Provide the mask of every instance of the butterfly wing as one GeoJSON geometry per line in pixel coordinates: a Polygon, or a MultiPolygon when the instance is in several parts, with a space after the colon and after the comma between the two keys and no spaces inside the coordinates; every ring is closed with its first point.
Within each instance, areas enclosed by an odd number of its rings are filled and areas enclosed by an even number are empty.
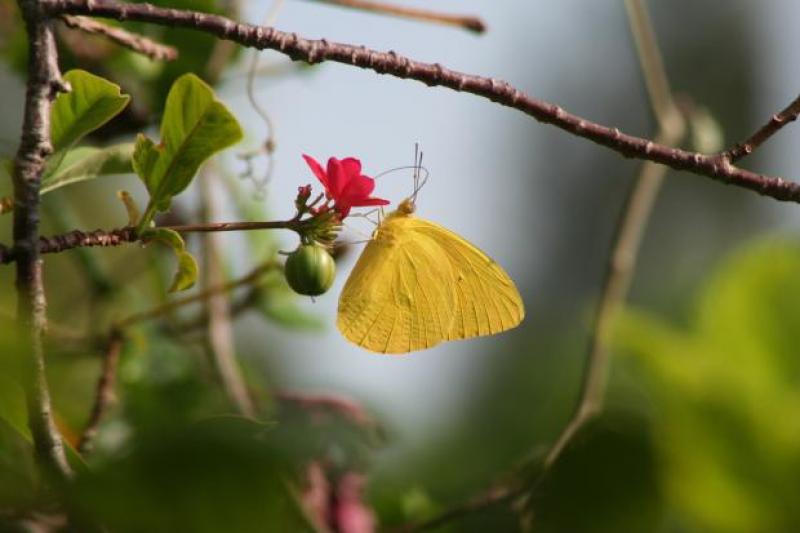
{"type": "Polygon", "coordinates": [[[346,283],[339,300],[337,327],[348,340],[368,350],[381,353],[403,353],[432,347],[448,338],[456,301],[456,288],[453,282],[454,274],[448,254],[436,241],[436,236],[416,233],[414,218],[390,215],[380,226],[362,253],[346,283]]]}
{"type": "Polygon", "coordinates": [[[456,305],[453,311],[453,320],[445,340],[454,340],[495,334],[516,327],[524,317],[524,306],[520,295],[515,285],[508,275],[495,261],[482,251],[455,233],[443,227],[428,221],[417,219],[418,224],[414,232],[435,242],[448,257],[453,271],[453,284],[456,289],[456,305]]]}

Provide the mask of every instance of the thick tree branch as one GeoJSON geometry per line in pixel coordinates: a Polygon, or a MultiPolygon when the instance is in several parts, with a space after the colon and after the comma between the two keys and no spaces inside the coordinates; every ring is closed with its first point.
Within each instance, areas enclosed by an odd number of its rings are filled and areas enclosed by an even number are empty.
{"type": "Polygon", "coordinates": [[[178,55],[177,49],[171,46],[164,45],[144,36],[136,34],[120,28],[109,26],[86,17],[65,15],[61,18],[65,24],[71,28],[80,30],[90,34],[102,35],[115,43],[155,60],[170,61],[177,59],[178,55]]]}
{"type": "Polygon", "coordinates": [[[21,340],[27,359],[25,382],[28,412],[28,421],[38,459],[50,475],[63,479],[72,475],[66,459],[62,441],[53,421],[49,391],[46,380],[42,336],[46,326],[46,303],[42,275],[42,265],[39,255],[39,196],[40,182],[47,158],[52,150],[50,139],[50,106],[59,91],[67,90],[59,71],[52,24],[38,0],[18,0],[26,24],[29,46],[28,74],[21,140],[14,164],[13,182],[14,188],[13,255],[16,259],[18,306],[18,321],[23,331],[21,340]]]}
{"type": "Polygon", "coordinates": [[[405,79],[414,79],[431,86],[440,86],[477,95],[526,113],[542,123],[551,124],[572,134],[595,142],[628,157],[647,160],[748,189],[781,201],[800,202],[800,185],[784,179],[760,174],[733,166],[729,160],[719,155],[706,155],[670,147],[647,139],[625,134],[617,129],[599,124],[568,112],[557,105],[528,96],[505,81],[453,71],[440,65],[415,61],[394,52],[379,52],[365,47],[319,40],[312,40],[271,28],[239,23],[224,17],[193,11],[163,8],[147,4],[125,4],[102,0],[48,0],[47,5],[53,15],[74,14],[154,23],[168,26],[190,28],[210,33],[220,38],[234,41],[244,46],[276,50],[295,60],[311,63],[334,61],[405,79]]]}
{"type": "Polygon", "coordinates": [[[800,95],[784,109],[771,117],[768,122],[747,139],[735,145],[731,148],[721,154],[730,161],[734,162],[743,158],[750,154],[758,148],[771,137],[788,124],[795,121],[800,114],[800,95]]]}

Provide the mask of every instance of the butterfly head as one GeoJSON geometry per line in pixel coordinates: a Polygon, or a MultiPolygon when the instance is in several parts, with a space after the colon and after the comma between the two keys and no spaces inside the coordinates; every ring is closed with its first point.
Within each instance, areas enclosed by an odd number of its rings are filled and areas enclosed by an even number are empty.
{"type": "Polygon", "coordinates": [[[405,199],[399,203],[397,208],[397,212],[402,215],[409,215],[414,213],[416,209],[416,205],[413,196],[405,199]]]}

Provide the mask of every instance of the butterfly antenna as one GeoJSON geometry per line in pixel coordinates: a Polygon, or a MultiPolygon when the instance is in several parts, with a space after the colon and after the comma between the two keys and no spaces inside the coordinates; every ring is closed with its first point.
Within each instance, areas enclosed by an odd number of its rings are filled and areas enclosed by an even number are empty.
{"type": "Polygon", "coordinates": [[[423,154],[422,152],[418,151],[418,145],[415,144],[415,162],[414,185],[414,189],[411,198],[412,202],[416,203],[418,194],[428,181],[430,175],[428,170],[422,166],[423,154]],[[424,176],[420,179],[420,173],[424,170],[424,176]]]}
{"type": "Polygon", "coordinates": [[[391,168],[387,170],[381,172],[372,177],[377,180],[377,179],[383,176],[396,171],[403,170],[415,169],[418,167],[415,165],[405,165],[391,168]]]}

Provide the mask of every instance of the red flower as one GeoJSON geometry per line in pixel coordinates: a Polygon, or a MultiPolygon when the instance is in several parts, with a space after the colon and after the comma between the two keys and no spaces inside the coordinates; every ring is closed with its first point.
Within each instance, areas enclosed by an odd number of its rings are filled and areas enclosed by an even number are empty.
{"type": "Polygon", "coordinates": [[[384,199],[369,197],[375,186],[375,182],[373,178],[361,174],[361,162],[357,159],[351,157],[340,160],[332,157],[328,160],[327,173],[316,160],[304,153],[303,157],[313,172],[325,188],[327,198],[334,200],[335,208],[343,220],[348,215],[352,207],[356,207],[380,205],[389,205],[389,201],[384,199]]]}

